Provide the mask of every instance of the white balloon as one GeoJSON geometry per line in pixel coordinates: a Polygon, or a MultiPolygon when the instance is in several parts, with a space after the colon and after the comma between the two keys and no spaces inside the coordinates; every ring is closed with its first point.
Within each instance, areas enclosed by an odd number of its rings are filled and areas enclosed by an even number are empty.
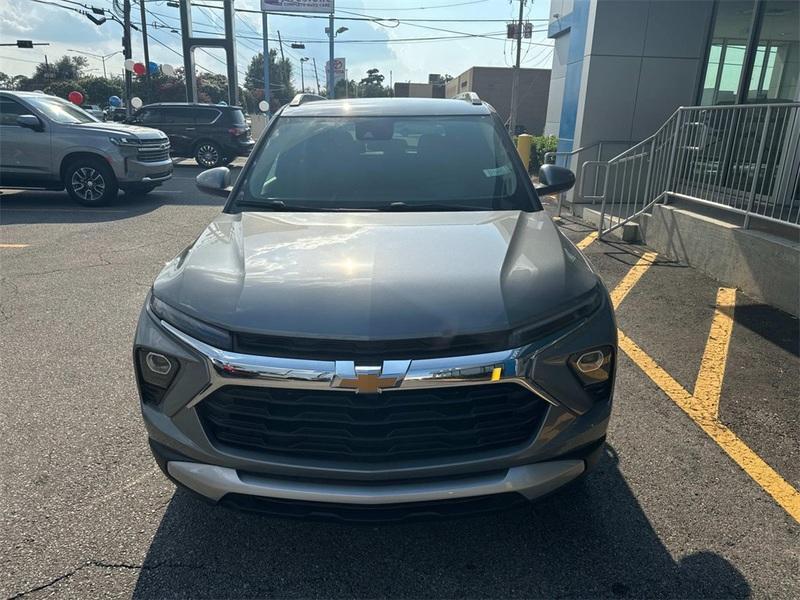
{"type": "Polygon", "coordinates": [[[162,64],[161,66],[161,70],[164,75],[169,76],[173,76],[175,72],[175,70],[173,66],[169,64],[162,64]]]}
{"type": "Polygon", "coordinates": [[[136,109],[138,109],[142,107],[143,103],[143,101],[138,97],[133,97],[130,102],[131,106],[136,109]]]}
{"type": "Polygon", "coordinates": [[[263,100],[259,102],[258,107],[260,111],[264,112],[268,112],[269,106],[269,105],[266,100],[263,100]]]}
{"type": "Polygon", "coordinates": [[[133,69],[135,62],[133,59],[128,59],[124,61],[124,68],[128,71],[133,71],[133,69]]]}

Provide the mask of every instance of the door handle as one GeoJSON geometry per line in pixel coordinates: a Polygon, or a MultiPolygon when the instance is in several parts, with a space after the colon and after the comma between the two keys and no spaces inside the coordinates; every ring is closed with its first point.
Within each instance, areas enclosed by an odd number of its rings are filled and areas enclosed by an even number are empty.
{"type": "Polygon", "coordinates": [[[192,127],[188,127],[184,129],[187,131],[193,131],[197,128],[192,127]]]}

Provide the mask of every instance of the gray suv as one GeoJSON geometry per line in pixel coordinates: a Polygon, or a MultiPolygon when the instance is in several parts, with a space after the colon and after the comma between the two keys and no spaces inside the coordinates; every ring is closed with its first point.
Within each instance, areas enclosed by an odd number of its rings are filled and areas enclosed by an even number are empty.
{"type": "MultiPolygon", "coordinates": [[[[143,415],[155,459],[168,478],[214,502],[273,515],[378,521],[480,512],[537,498],[585,474],[602,454],[611,409],[617,351],[615,318],[608,293],[583,255],[549,218],[495,110],[471,93],[463,99],[361,99],[334,102],[301,95],[275,115],[234,185],[225,166],[206,171],[197,177],[200,188],[229,198],[222,213],[160,273],[147,297],[135,336],[133,356],[143,415]]],[[[572,172],[550,164],[541,171],[544,194],[567,190],[575,183],[572,172]]]]}
{"type": "Polygon", "coordinates": [[[60,98],[38,93],[0,91],[0,187],[65,189],[76,202],[90,206],[106,204],[115,198],[119,189],[128,193],[145,194],[172,177],[173,165],[169,156],[170,146],[166,135],[159,131],[142,127],[102,122],[78,107],[60,98]]]}

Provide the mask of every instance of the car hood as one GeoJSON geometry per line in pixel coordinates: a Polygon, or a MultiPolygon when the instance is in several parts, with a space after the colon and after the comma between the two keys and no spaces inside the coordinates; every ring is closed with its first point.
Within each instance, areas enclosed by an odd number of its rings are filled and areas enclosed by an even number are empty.
{"type": "Polygon", "coordinates": [[[82,131],[90,131],[96,133],[103,133],[111,135],[121,135],[134,136],[141,140],[166,139],[166,135],[160,130],[144,127],[112,122],[87,122],[89,123],[73,124],[71,126],[82,131]]]}
{"type": "Polygon", "coordinates": [[[237,332],[365,340],[438,337],[502,331],[566,309],[571,300],[593,289],[599,281],[581,254],[563,236],[544,212],[499,211],[495,212],[337,213],[258,213],[222,214],[207,227],[196,241],[164,268],[152,287],[155,297],[199,319],[237,332]]]}

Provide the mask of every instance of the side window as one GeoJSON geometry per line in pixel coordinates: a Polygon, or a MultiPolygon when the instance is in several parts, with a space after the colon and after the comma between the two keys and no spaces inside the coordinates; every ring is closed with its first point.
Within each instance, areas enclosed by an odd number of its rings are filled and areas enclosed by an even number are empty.
{"type": "Polygon", "coordinates": [[[216,120],[220,113],[217,110],[204,108],[199,108],[192,111],[195,118],[195,122],[198,124],[210,124],[216,120]]]}
{"type": "Polygon", "coordinates": [[[194,119],[189,110],[183,108],[173,107],[168,107],[163,109],[162,110],[162,122],[166,124],[194,124],[194,119]]]}
{"type": "Polygon", "coordinates": [[[138,116],[143,124],[155,124],[161,122],[160,113],[159,109],[145,109],[140,112],[138,116]]]}
{"type": "Polygon", "coordinates": [[[17,116],[24,114],[31,114],[32,111],[27,109],[21,104],[11,98],[1,97],[0,100],[0,125],[5,125],[16,126],[17,116]]]}

